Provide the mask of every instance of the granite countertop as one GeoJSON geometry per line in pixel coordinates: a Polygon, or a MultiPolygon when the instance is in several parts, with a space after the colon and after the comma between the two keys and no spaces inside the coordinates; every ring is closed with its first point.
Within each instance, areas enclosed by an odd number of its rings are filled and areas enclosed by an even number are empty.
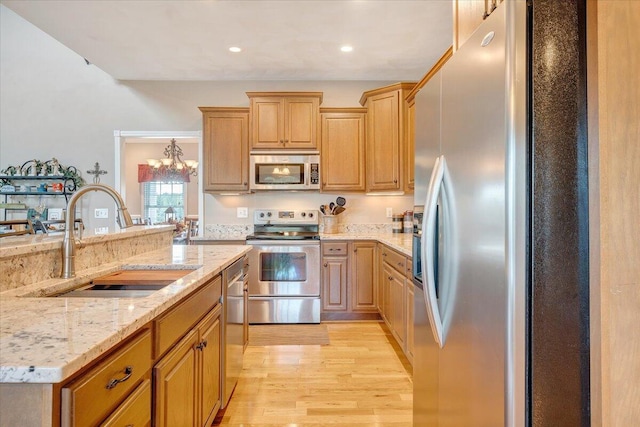
{"type": "Polygon", "coordinates": [[[385,232],[386,233],[364,232],[350,232],[348,233],[336,233],[334,234],[320,233],[321,241],[334,240],[375,240],[385,244],[390,247],[407,256],[412,257],[412,234],[398,233],[397,234],[385,232]]]}
{"type": "Polygon", "coordinates": [[[201,246],[180,246],[176,245],[135,256],[125,260],[82,271],[73,279],[52,279],[33,285],[0,293],[0,383],[57,383],[64,380],[153,319],[220,272],[241,256],[251,250],[250,246],[231,245],[201,246]],[[168,269],[194,269],[191,273],[145,298],[48,298],[39,296],[66,289],[70,289],[93,278],[118,270],[123,266],[135,268],[168,269]]]}
{"type": "MultiPolygon", "coordinates": [[[[8,236],[0,238],[0,257],[5,256],[15,256],[20,254],[61,248],[64,235],[64,233],[57,233],[53,234],[43,234],[12,236],[8,236]]],[[[175,227],[172,225],[156,225],[154,226],[136,226],[123,229],[116,227],[116,229],[103,234],[97,234],[89,232],[84,232],[82,236],[82,242],[85,244],[97,243],[126,238],[130,235],[153,234],[166,231],[175,227]]]]}

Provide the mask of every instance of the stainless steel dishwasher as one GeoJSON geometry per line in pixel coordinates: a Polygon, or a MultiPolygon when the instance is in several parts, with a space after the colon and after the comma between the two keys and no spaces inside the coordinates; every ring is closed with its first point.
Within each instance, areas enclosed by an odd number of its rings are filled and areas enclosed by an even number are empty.
{"type": "Polygon", "coordinates": [[[234,263],[225,270],[225,287],[223,295],[223,314],[222,341],[223,349],[221,356],[221,366],[223,374],[221,378],[221,393],[222,399],[221,408],[225,408],[236,385],[243,367],[244,337],[244,323],[246,307],[244,293],[245,285],[248,279],[248,260],[246,256],[234,263]]]}

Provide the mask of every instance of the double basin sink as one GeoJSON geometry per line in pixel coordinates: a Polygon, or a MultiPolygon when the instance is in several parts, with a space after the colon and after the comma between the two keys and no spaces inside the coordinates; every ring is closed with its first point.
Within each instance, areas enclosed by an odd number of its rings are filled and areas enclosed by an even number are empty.
{"type": "Polygon", "coordinates": [[[89,283],[65,292],[49,295],[52,297],[62,297],[67,298],[72,297],[95,298],[136,298],[145,297],[166,286],[173,283],[194,270],[189,269],[122,269],[117,271],[94,279],[89,283]]]}

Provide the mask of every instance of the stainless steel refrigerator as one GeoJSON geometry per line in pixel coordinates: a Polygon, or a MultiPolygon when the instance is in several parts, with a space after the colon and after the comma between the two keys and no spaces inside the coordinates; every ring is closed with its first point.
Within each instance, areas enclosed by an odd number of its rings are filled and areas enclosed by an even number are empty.
{"type": "Polygon", "coordinates": [[[585,1],[505,0],[416,96],[415,204],[423,207],[421,235],[414,238],[415,327],[414,376],[414,426],[553,426],[589,425],[588,269],[585,54],[585,1]]]}

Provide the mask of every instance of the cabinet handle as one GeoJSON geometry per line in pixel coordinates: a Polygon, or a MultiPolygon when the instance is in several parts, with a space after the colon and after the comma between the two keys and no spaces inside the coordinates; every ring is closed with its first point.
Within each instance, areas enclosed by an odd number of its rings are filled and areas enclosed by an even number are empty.
{"type": "Polygon", "coordinates": [[[199,344],[195,346],[195,348],[201,351],[205,350],[204,349],[207,345],[207,340],[204,340],[199,343],[199,344]]]}
{"type": "Polygon", "coordinates": [[[286,144],[287,143],[290,141],[287,139],[284,140],[286,144]]]}
{"type": "Polygon", "coordinates": [[[246,187],[248,184],[248,182],[244,182],[243,185],[246,187]]]}
{"type": "Polygon", "coordinates": [[[355,248],[354,251],[355,254],[357,252],[357,248],[355,248]]]}
{"type": "Polygon", "coordinates": [[[328,263],[325,262],[324,265],[325,269],[328,265],[328,263]]]}
{"type": "Polygon", "coordinates": [[[131,377],[133,370],[132,366],[126,366],[124,370],[125,376],[119,379],[112,379],[107,383],[106,388],[107,389],[111,389],[115,388],[118,384],[126,381],[131,377]]]}
{"type": "Polygon", "coordinates": [[[384,251],[382,255],[386,257],[387,256],[387,252],[386,254],[384,251]]]}
{"type": "Polygon", "coordinates": [[[397,264],[398,266],[402,266],[402,262],[398,262],[397,264]]]}
{"type": "Polygon", "coordinates": [[[391,275],[390,277],[389,275],[388,280],[391,281],[392,279],[391,275]]]}

